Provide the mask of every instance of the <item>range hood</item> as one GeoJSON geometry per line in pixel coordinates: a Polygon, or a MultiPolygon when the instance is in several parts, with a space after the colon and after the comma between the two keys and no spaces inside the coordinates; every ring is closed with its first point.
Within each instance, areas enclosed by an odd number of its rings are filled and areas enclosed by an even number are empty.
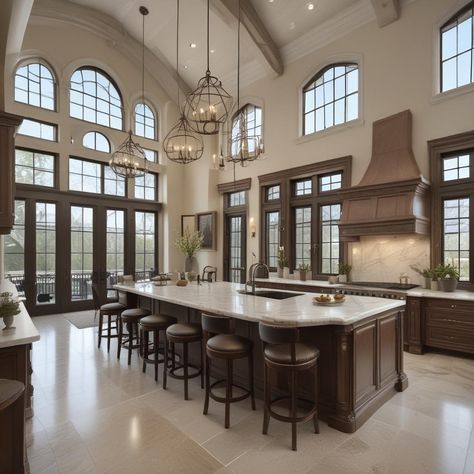
{"type": "Polygon", "coordinates": [[[373,123],[372,157],[364,176],[359,184],[346,190],[341,190],[343,200],[342,213],[339,226],[341,240],[350,240],[365,235],[402,234],[429,234],[429,184],[421,175],[412,151],[412,116],[409,109],[399,113],[377,121],[373,123]]]}

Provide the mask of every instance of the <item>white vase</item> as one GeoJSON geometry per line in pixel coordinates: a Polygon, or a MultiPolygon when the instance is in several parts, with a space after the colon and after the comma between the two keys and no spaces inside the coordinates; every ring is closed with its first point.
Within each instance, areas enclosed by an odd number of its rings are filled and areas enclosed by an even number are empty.
{"type": "Polygon", "coordinates": [[[289,267],[284,267],[283,270],[283,278],[288,279],[289,279],[290,275],[290,272],[289,267]]]}
{"type": "Polygon", "coordinates": [[[14,320],[14,316],[12,315],[8,316],[3,316],[3,319],[5,326],[3,329],[4,330],[12,329],[13,322],[14,320]]]}
{"type": "Polygon", "coordinates": [[[436,280],[432,280],[431,283],[431,290],[436,291],[438,290],[438,281],[436,280]]]}
{"type": "Polygon", "coordinates": [[[277,270],[277,274],[278,278],[282,278],[283,276],[283,268],[278,267],[277,270]]]}
{"type": "Polygon", "coordinates": [[[197,258],[195,256],[191,257],[187,256],[185,259],[185,272],[192,272],[199,273],[199,266],[197,258]]]}

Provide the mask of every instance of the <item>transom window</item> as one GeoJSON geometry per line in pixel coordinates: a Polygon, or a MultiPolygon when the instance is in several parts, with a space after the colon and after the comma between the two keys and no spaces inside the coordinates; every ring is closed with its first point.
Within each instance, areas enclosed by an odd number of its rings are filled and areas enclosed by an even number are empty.
{"type": "Polygon", "coordinates": [[[111,151],[110,143],[107,137],[101,133],[93,131],[94,132],[88,132],[84,135],[83,140],[83,146],[90,149],[106,153],[110,153],[111,151]]]}
{"type": "Polygon", "coordinates": [[[158,161],[157,158],[157,151],[149,149],[143,148],[142,147],[145,156],[148,161],[156,163],[158,161]]]}
{"type": "Polygon", "coordinates": [[[358,64],[333,64],[318,72],[303,89],[303,135],[314,133],[358,118],[358,91],[359,87],[358,64]]]}
{"type": "Polygon", "coordinates": [[[311,207],[302,207],[298,208],[295,208],[295,266],[296,270],[301,264],[306,264],[311,265],[311,224],[312,220],[311,217],[312,211],[311,207]]]}
{"type": "Polygon", "coordinates": [[[246,104],[234,114],[232,122],[232,151],[231,149],[232,156],[236,156],[242,144],[234,139],[244,130],[249,138],[247,145],[249,154],[255,154],[257,148],[260,144],[262,137],[262,108],[251,104],[246,104]]]}
{"type": "Polygon", "coordinates": [[[72,158],[69,159],[69,189],[72,191],[78,191],[92,193],[101,193],[101,187],[102,169],[101,164],[89,161],[72,158]]]}
{"type": "Polygon", "coordinates": [[[38,63],[31,63],[20,67],[16,70],[15,79],[15,101],[27,104],[33,106],[51,110],[55,110],[55,81],[52,73],[45,65],[38,63]]]}
{"type": "Polygon", "coordinates": [[[15,149],[15,182],[21,184],[26,184],[39,186],[54,187],[55,183],[55,156],[47,153],[40,152],[21,149],[15,149]]]}
{"type": "Polygon", "coordinates": [[[105,72],[91,68],[85,67],[77,70],[73,73],[70,83],[70,116],[82,120],[121,130],[123,126],[123,108],[121,96],[117,87],[112,80],[105,72]]]}
{"type": "Polygon", "coordinates": [[[447,22],[442,26],[440,31],[441,41],[441,91],[444,92],[474,82],[474,45],[473,26],[474,2],[470,2],[447,22]]]}
{"type": "Polygon", "coordinates": [[[147,173],[146,175],[139,177],[135,178],[135,189],[134,194],[136,199],[152,200],[156,200],[157,194],[157,178],[155,174],[151,173],[147,173]]]}
{"type": "Polygon", "coordinates": [[[272,186],[269,186],[266,190],[266,197],[268,201],[276,200],[280,199],[280,185],[276,185],[272,186]]]}
{"type": "Polygon", "coordinates": [[[319,191],[324,192],[339,189],[342,187],[342,173],[331,173],[333,174],[324,175],[319,177],[319,191]]]}
{"type": "Polygon", "coordinates": [[[442,174],[443,172],[442,180],[446,182],[456,180],[465,179],[470,177],[470,153],[464,153],[454,156],[447,156],[443,157],[442,162],[442,174]]]}
{"type": "Polygon", "coordinates": [[[143,103],[138,103],[135,107],[135,135],[150,139],[156,139],[156,134],[155,115],[152,110],[149,106],[143,103]]]}
{"type": "Polygon", "coordinates": [[[29,119],[24,119],[18,130],[18,134],[32,137],[50,141],[57,141],[57,126],[52,124],[47,123],[29,119]]]}
{"type": "Polygon", "coordinates": [[[246,196],[245,191],[238,191],[240,192],[229,193],[228,198],[229,199],[228,203],[229,207],[241,206],[246,204],[246,196]]]}
{"type": "Polygon", "coordinates": [[[338,270],[340,253],[339,230],[338,226],[341,212],[341,204],[331,204],[320,206],[321,232],[321,273],[326,274],[337,274],[338,270]]]}
{"type": "Polygon", "coordinates": [[[306,179],[304,180],[300,180],[295,182],[294,186],[294,192],[296,196],[311,195],[312,193],[312,180],[310,179],[306,179]]]}

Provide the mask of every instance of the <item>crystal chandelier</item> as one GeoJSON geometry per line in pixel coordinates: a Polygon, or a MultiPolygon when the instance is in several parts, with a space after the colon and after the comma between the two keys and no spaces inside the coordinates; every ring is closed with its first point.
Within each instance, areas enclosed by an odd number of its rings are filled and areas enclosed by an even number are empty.
{"type": "Polygon", "coordinates": [[[228,142],[229,151],[226,160],[242,166],[246,166],[251,162],[257,159],[263,151],[263,143],[260,135],[249,135],[248,120],[247,113],[245,107],[241,110],[240,107],[240,41],[241,19],[241,6],[239,0],[238,5],[238,31],[237,66],[237,106],[238,114],[232,121],[230,135],[228,142]]]}
{"type": "MultiPolygon", "coordinates": [[[[132,132],[130,128],[126,139],[112,155],[109,164],[113,171],[118,175],[127,178],[134,178],[144,176],[148,170],[148,161],[141,146],[132,139],[132,132]]],[[[142,103],[145,103],[144,98],[145,49],[145,17],[149,12],[146,7],[140,6],[139,11],[142,16],[142,103]]]]}
{"type": "Polygon", "coordinates": [[[213,135],[219,133],[220,126],[224,124],[227,120],[232,106],[232,98],[228,92],[223,88],[220,80],[216,77],[211,75],[209,64],[209,13],[210,11],[209,0],[207,0],[207,68],[205,76],[200,79],[196,89],[186,97],[184,108],[184,114],[190,126],[195,132],[205,135],[213,135]]]}
{"type": "MultiPolygon", "coordinates": [[[[182,164],[186,164],[200,159],[203,153],[204,149],[203,141],[201,136],[193,131],[189,125],[186,118],[180,109],[180,117],[177,123],[168,133],[163,142],[163,149],[165,154],[171,161],[182,164]]],[[[177,20],[176,43],[176,72],[178,88],[178,106],[180,103],[179,71],[179,0],[177,0],[177,20]]]]}

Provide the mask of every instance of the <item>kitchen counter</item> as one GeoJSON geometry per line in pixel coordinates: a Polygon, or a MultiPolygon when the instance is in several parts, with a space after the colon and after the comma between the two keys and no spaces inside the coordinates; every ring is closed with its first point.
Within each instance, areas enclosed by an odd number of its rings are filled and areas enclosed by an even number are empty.
{"type": "Polygon", "coordinates": [[[185,287],[179,287],[172,283],[166,286],[156,286],[149,282],[145,283],[124,284],[114,285],[117,289],[127,291],[142,296],[217,314],[253,322],[263,322],[289,326],[351,325],[362,321],[375,315],[391,310],[404,309],[405,301],[360,296],[346,296],[346,301],[339,305],[330,306],[314,305],[312,301],[314,293],[303,293],[297,296],[282,300],[277,300],[258,296],[239,294],[236,290],[243,289],[243,285],[225,282],[203,283],[199,286],[194,282],[185,287]]]}
{"type": "Polygon", "coordinates": [[[21,313],[15,316],[13,325],[16,329],[3,330],[3,320],[0,319],[0,345],[0,349],[10,347],[28,344],[39,340],[40,336],[36,328],[23,303],[20,303],[21,313]]]}

